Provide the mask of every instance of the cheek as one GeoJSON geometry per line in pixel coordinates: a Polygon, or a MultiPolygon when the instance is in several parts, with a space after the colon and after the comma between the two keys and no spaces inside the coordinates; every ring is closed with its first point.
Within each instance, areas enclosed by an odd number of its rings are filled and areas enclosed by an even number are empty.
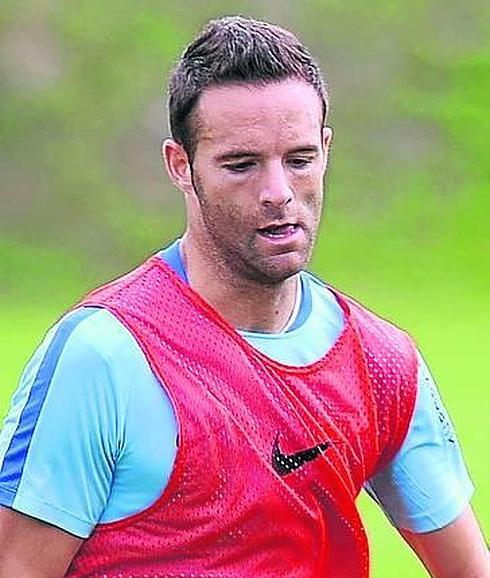
{"type": "Polygon", "coordinates": [[[225,196],[225,199],[221,199],[211,202],[207,198],[202,205],[202,210],[204,218],[208,221],[208,225],[214,229],[223,232],[231,232],[233,235],[235,231],[244,229],[250,227],[253,222],[253,217],[249,208],[246,208],[241,204],[237,202],[236,195],[234,200],[231,193],[225,196]]]}
{"type": "Polygon", "coordinates": [[[304,204],[313,209],[321,206],[323,198],[323,179],[316,174],[312,175],[306,175],[298,179],[296,186],[296,191],[301,191],[301,199],[304,204]]]}
{"type": "Polygon", "coordinates": [[[206,189],[206,199],[209,210],[216,216],[233,221],[234,225],[239,224],[245,224],[253,221],[255,211],[258,209],[255,203],[254,205],[253,186],[249,183],[238,183],[234,181],[230,183],[224,177],[219,183],[215,183],[215,188],[206,189]]]}

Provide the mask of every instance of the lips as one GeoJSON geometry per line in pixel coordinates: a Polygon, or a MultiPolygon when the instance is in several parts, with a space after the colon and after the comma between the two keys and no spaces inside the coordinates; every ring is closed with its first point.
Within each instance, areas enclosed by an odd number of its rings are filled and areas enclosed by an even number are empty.
{"type": "Polygon", "coordinates": [[[275,224],[270,224],[265,227],[258,229],[260,235],[270,239],[281,239],[286,238],[292,235],[297,232],[300,227],[297,223],[279,223],[275,224]]]}

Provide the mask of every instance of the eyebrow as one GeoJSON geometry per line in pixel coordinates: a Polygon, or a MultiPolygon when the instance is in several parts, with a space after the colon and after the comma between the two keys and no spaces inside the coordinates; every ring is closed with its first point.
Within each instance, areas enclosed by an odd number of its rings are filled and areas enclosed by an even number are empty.
{"type": "Polygon", "coordinates": [[[316,145],[307,145],[305,146],[301,146],[294,149],[293,149],[287,153],[289,154],[302,153],[318,153],[320,148],[316,145]]]}
{"type": "MultiPolygon", "coordinates": [[[[219,155],[214,159],[218,162],[228,162],[240,159],[249,158],[256,158],[261,155],[257,152],[253,151],[244,149],[219,155]]],[[[287,154],[310,153],[319,153],[319,148],[315,145],[307,145],[298,147],[287,152],[287,154]]]]}
{"type": "Polygon", "coordinates": [[[248,150],[238,150],[234,152],[224,153],[218,156],[214,159],[218,162],[224,162],[231,161],[244,158],[248,158],[252,157],[255,158],[259,156],[259,153],[248,150]]]}

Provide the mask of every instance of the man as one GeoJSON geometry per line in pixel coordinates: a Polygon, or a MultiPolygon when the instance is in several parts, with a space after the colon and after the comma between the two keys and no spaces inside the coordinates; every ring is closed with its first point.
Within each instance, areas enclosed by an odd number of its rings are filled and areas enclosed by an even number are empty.
{"type": "Polygon", "coordinates": [[[369,575],[367,540],[354,501],[363,486],[375,497],[432,574],[440,578],[490,576],[485,544],[469,504],[472,488],[453,431],[424,362],[408,336],[305,272],[313,247],[321,213],[323,184],[332,132],[325,124],[328,105],[320,72],[304,46],[289,32],[268,24],[240,18],[227,18],[212,22],[186,50],[171,79],[169,107],[173,138],[164,142],[163,154],[170,177],[184,194],[188,222],[185,235],[130,274],[92,293],[53,328],[28,364],[3,429],[0,455],[1,547],[0,577],[50,578],[62,576],[302,577],[365,577],[369,575]]]}

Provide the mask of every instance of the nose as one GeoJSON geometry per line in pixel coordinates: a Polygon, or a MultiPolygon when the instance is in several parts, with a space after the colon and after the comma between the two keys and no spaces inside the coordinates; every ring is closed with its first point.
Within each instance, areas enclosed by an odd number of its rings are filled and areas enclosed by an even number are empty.
{"type": "Polygon", "coordinates": [[[260,201],[263,206],[283,206],[289,203],[293,198],[293,192],[290,186],[285,168],[281,162],[271,163],[266,171],[260,195],[260,201]]]}

